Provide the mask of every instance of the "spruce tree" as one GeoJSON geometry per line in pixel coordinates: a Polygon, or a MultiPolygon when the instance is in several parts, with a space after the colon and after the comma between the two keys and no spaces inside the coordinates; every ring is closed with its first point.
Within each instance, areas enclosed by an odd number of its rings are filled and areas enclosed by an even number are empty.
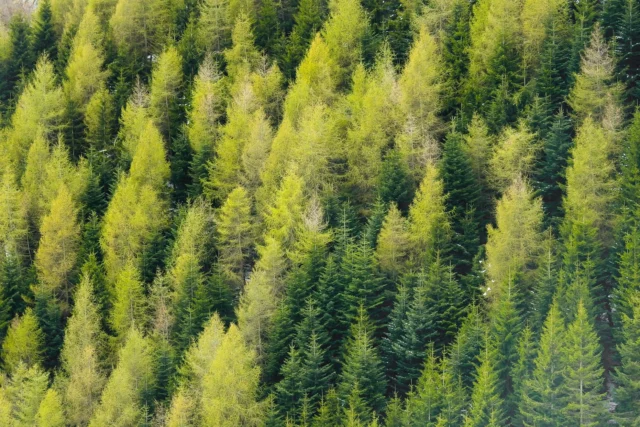
{"type": "Polygon", "coordinates": [[[32,55],[36,58],[44,54],[52,61],[56,61],[57,49],[57,37],[52,19],[51,0],[45,0],[38,4],[38,10],[32,23],[31,44],[32,55]]]}
{"type": "Polygon", "coordinates": [[[566,334],[561,346],[563,371],[562,372],[562,386],[560,390],[560,399],[563,404],[561,411],[563,421],[569,424],[584,426],[591,425],[596,425],[606,422],[607,413],[606,400],[603,391],[603,375],[604,371],[601,365],[601,353],[599,339],[583,303],[579,302],[575,319],[567,328],[566,334]]]}
{"type": "Polygon", "coordinates": [[[382,412],[384,408],[384,393],[386,387],[382,363],[373,339],[374,329],[363,306],[361,306],[353,324],[349,338],[346,344],[342,370],[339,380],[338,394],[348,403],[354,395],[354,390],[358,389],[357,396],[365,407],[378,413],[382,412]]]}
{"type": "Polygon", "coordinates": [[[618,385],[615,396],[618,403],[616,411],[622,422],[638,423],[639,417],[636,411],[640,397],[640,365],[638,362],[637,355],[640,348],[640,309],[638,303],[638,291],[630,294],[629,300],[633,303],[633,312],[628,315],[622,315],[622,341],[618,348],[621,359],[621,365],[616,373],[616,378],[618,385]]]}

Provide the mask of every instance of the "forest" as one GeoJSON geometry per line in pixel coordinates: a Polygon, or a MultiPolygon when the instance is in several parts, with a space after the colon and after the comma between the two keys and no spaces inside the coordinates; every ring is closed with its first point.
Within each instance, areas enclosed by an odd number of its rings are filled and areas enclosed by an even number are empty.
{"type": "Polygon", "coordinates": [[[6,0],[0,18],[0,426],[15,427],[369,427],[640,426],[640,0],[38,0],[6,0]]]}

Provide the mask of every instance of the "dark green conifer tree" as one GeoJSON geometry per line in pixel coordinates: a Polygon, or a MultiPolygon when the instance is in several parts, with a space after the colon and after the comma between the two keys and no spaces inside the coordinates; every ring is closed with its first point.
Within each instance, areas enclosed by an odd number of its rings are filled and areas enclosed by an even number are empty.
{"type": "Polygon", "coordinates": [[[378,187],[378,195],[382,202],[387,206],[391,203],[396,203],[399,209],[404,212],[407,212],[415,191],[413,181],[408,170],[406,162],[402,158],[400,154],[396,149],[388,152],[384,159],[380,173],[378,187]]]}
{"type": "Polygon", "coordinates": [[[615,378],[618,385],[615,394],[615,401],[619,403],[616,408],[616,412],[621,420],[621,424],[637,425],[640,421],[640,415],[637,410],[640,404],[640,360],[637,358],[640,353],[640,293],[637,291],[630,296],[630,301],[633,308],[632,313],[622,315],[622,338],[621,343],[618,348],[621,360],[620,366],[617,370],[615,378]]]}
{"type": "Polygon", "coordinates": [[[37,58],[44,54],[47,55],[50,61],[55,62],[57,54],[57,37],[52,19],[52,12],[50,0],[45,0],[39,3],[37,11],[32,21],[31,48],[33,57],[37,58]]]}
{"type": "Polygon", "coordinates": [[[459,274],[464,275],[469,273],[472,261],[477,252],[479,246],[481,225],[479,215],[479,204],[481,192],[481,188],[474,176],[470,161],[462,148],[463,136],[452,130],[447,136],[443,150],[442,159],[440,163],[440,176],[444,184],[444,190],[447,195],[445,202],[454,234],[451,255],[455,271],[459,274]]]}
{"type": "Polygon", "coordinates": [[[287,43],[283,61],[283,71],[289,79],[295,78],[295,73],[298,66],[304,57],[309,46],[313,38],[322,26],[327,15],[327,2],[324,0],[300,0],[297,11],[294,17],[295,22],[287,43]]]}
{"type": "Polygon", "coordinates": [[[471,398],[471,404],[465,422],[465,427],[473,427],[496,426],[507,425],[508,419],[504,407],[504,402],[500,394],[499,375],[497,371],[498,367],[495,355],[496,351],[494,343],[487,336],[484,350],[483,350],[477,370],[471,398]]]}
{"type": "Polygon", "coordinates": [[[366,407],[378,413],[383,413],[385,402],[384,396],[386,385],[382,363],[375,345],[373,336],[374,328],[368,317],[365,307],[361,306],[354,321],[349,339],[346,344],[342,370],[339,380],[338,394],[345,401],[350,401],[350,397],[353,397],[353,390],[359,388],[359,397],[366,407]]]}

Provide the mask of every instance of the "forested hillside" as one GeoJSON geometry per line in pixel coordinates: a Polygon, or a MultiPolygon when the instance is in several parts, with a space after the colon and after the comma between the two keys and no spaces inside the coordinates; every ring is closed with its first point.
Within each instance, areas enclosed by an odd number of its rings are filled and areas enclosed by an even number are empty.
{"type": "Polygon", "coordinates": [[[9,24],[0,26],[0,426],[168,426],[282,427],[567,426],[640,425],[640,108],[640,0],[40,0],[32,14],[11,8],[9,24]]]}

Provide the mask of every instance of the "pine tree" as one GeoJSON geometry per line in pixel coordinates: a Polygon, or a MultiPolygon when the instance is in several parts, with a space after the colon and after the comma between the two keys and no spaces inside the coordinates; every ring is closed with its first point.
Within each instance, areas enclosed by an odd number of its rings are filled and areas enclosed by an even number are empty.
{"type": "Polygon", "coordinates": [[[301,0],[294,17],[295,23],[286,45],[286,53],[284,57],[285,66],[283,68],[285,75],[291,79],[294,75],[296,69],[307,51],[312,40],[316,33],[321,27],[327,14],[327,4],[322,0],[301,0]]]}
{"type": "Polygon", "coordinates": [[[548,134],[543,143],[541,164],[536,168],[537,172],[534,177],[534,183],[538,193],[542,198],[546,218],[548,224],[557,226],[562,213],[563,186],[566,182],[565,173],[568,161],[569,153],[573,144],[570,133],[571,127],[571,121],[561,110],[555,117],[548,134]]]}
{"type": "Polygon", "coordinates": [[[348,80],[357,64],[362,58],[362,45],[368,29],[368,20],[360,3],[352,0],[335,0],[329,3],[329,17],[322,30],[322,34],[335,65],[335,75],[337,84],[345,88],[348,84],[348,80]]]}
{"type": "Polygon", "coordinates": [[[575,320],[568,326],[562,346],[563,382],[560,392],[560,398],[563,403],[562,412],[563,419],[566,423],[580,426],[595,425],[605,422],[607,415],[607,410],[605,396],[601,391],[603,387],[603,375],[604,371],[601,365],[601,353],[598,336],[583,304],[579,301],[575,320]]]}
{"type": "Polygon", "coordinates": [[[384,392],[386,387],[382,364],[373,340],[373,334],[374,330],[364,308],[361,307],[353,324],[350,336],[346,344],[342,372],[339,379],[339,394],[344,401],[349,401],[354,389],[358,389],[359,397],[364,405],[377,413],[381,413],[384,407],[384,392]]]}
{"type": "Polygon", "coordinates": [[[389,274],[393,278],[398,277],[406,264],[409,247],[406,221],[402,216],[395,204],[391,204],[377,239],[376,252],[376,256],[381,270],[389,274]]]}

